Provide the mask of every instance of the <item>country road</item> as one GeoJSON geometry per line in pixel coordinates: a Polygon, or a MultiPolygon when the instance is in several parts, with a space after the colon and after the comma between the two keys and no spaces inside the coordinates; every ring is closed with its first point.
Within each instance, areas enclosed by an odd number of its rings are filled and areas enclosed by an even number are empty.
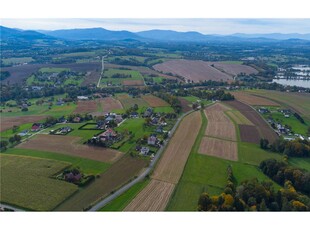
{"type": "Polygon", "coordinates": [[[195,110],[192,110],[184,114],[179,118],[174,126],[171,130],[168,138],[164,143],[162,147],[160,148],[150,164],[146,170],[135,179],[129,183],[125,185],[116,191],[111,195],[107,197],[100,201],[87,211],[97,211],[116,198],[122,194],[134,185],[139,182],[143,180],[153,169],[157,162],[161,156],[170,140],[183,118],[194,111],[195,110]]]}

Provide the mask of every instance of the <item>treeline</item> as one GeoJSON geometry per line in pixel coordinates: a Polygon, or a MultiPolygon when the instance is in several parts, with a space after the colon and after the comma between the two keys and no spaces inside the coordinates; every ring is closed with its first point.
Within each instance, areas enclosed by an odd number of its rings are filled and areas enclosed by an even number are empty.
{"type": "Polygon", "coordinates": [[[121,58],[117,58],[119,57],[116,58],[111,60],[110,63],[114,64],[123,65],[138,66],[143,66],[146,64],[142,63],[134,58],[125,59],[121,58]]]}
{"type": "Polygon", "coordinates": [[[125,74],[118,73],[114,74],[110,77],[113,78],[130,78],[133,76],[130,74],[125,74]]]}
{"type": "Polygon", "coordinates": [[[10,77],[10,72],[6,71],[1,71],[0,74],[0,81],[4,80],[10,77]]]}
{"type": "Polygon", "coordinates": [[[180,89],[176,92],[176,96],[195,96],[201,99],[212,100],[222,100],[220,101],[234,100],[234,96],[233,95],[229,93],[225,93],[225,91],[221,89],[219,90],[215,90],[210,92],[203,89],[192,89],[188,90],[180,89]]]}
{"type": "Polygon", "coordinates": [[[306,140],[303,140],[298,138],[294,140],[290,140],[279,139],[275,140],[272,144],[269,145],[269,143],[267,139],[261,139],[260,144],[261,148],[264,149],[268,149],[274,152],[280,153],[288,156],[295,157],[310,157],[310,142],[305,139],[306,140]]]}
{"type": "Polygon", "coordinates": [[[303,124],[305,124],[305,122],[301,116],[297,113],[295,111],[294,116],[303,124]]]}
{"type": "Polygon", "coordinates": [[[154,95],[162,99],[168,103],[173,108],[175,113],[179,114],[182,110],[182,107],[180,102],[177,98],[177,97],[168,93],[156,92],[158,93],[154,93],[154,95]]]}
{"type": "Polygon", "coordinates": [[[310,200],[308,196],[298,193],[294,188],[290,181],[285,182],[284,188],[276,192],[271,182],[259,182],[257,178],[256,178],[242,182],[239,186],[235,187],[234,180],[231,168],[230,166],[228,170],[228,181],[223,194],[212,196],[205,192],[201,194],[198,203],[198,210],[201,211],[306,211],[310,210],[310,200]]]}
{"type": "Polygon", "coordinates": [[[290,181],[297,191],[299,191],[308,195],[310,195],[310,173],[295,167],[290,166],[286,163],[282,161],[278,161],[274,159],[270,159],[262,161],[259,167],[265,175],[266,175],[276,182],[281,185],[285,185],[286,181],[290,181]]]}

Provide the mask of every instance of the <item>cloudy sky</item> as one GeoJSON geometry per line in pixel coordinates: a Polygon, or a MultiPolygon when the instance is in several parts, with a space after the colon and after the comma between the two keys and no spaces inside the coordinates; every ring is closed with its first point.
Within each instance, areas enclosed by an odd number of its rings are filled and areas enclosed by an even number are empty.
{"type": "Polygon", "coordinates": [[[84,28],[89,28],[100,27],[111,30],[126,30],[136,32],[145,30],[158,29],[182,31],[196,31],[205,34],[222,34],[245,33],[310,33],[310,19],[235,19],[237,18],[229,19],[166,19],[123,19],[85,19],[87,18],[79,19],[52,19],[37,19],[1,19],[1,25],[14,28],[37,30],[52,30],[61,29],[84,28]]]}

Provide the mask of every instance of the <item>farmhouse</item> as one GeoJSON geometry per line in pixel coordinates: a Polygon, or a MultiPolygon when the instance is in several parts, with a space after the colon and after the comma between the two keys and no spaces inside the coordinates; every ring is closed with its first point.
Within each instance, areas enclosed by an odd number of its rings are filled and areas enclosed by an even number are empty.
{"type": "Polygon", "coordinates": [[[77,116],[77,118],[76,116],[73,120],[73,122],[78,123],[81,121],[81,118],[77,116]]]}
{"type": "Polygon", "coordinates": [[[138,118],[139,116],[140,115],[136,112],[132,112],[130,115],[131,118],[138,118]]]}
{"type": "Polygon", "coordinates": [[[77,96],[77,99],[80,100],[88,100],[89,98],[85,96],[77,96]]]}
{"type": "Polygon", "coordinates": [[[34,123],[32,126],[31,130],[32,132],[36,132],[40,130],[41,128],[41,124],[37,123],[34,123]]]}
{"type": "Polygon", "coordinates": [[[153,109],[149,107],[150,108],[146,108],[148,109],[144,112],[144,117],[150,117],[153,113],[153,109]]]}
{"type": "Polygon", "coordinates": [[[258,109],[258,112],[262,114],[269,113],[269,110],[266,108],[262,107],[258,109]]]}
{"type": "Polygon", "coordinates": [[[117,135],[117,134],[114,130],[110,129],[108,129],[108,130],[98,136],[100,140],[104,141],[108,140],[112,140],[116,139],[117,135]]]}

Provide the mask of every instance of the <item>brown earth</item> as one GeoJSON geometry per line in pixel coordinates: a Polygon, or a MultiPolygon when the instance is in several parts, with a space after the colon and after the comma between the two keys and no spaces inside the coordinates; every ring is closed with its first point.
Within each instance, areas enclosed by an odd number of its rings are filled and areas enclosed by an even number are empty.
{"type": "Polygon", "coordinates": [[[150,95],[143,95],[142,98],[144,100],[152,107],[162,107],[169,106],[169,104],[165,101],[160,98],[157,97],[153,95],[149,94],[150,95]]]}
{"type": "Polygon", "coordinates": [[[90,84],[97,84],[100,78],[101,73],[98,71],[99,72],[94,71],[92,72],[87,72],[85,79],[82,83],[81,86],[88,86],[90,84]]]}
{"type": "Polygon", "coordinates": [[[176,74],[180,76],[183,76],[185,79],[190,80],[196,82],[208,80],[220,81],[223,80],[225,81],[232,80],[232,77],[229,75],[220,71],[213,67],[211,65],[209,62],[199,61],[185,60],[181,59],[179,60],[173,60],[167,61],[163,63],[154,65],[153,68],[158,71],[160,71],[164,73],[169,73],[176,74]]]}
{"type": "Polygon", "coordinates": [[[239,125],[240,135],[240,137],[241,141],[253,143],[259,144],[260,142],[260,135],[256,127],[251,125],[239,125]]]}
{"type": "Polygon", "coordinates": [[[186,99],[179,97],[178,98],[179,102],[180,101],[182,109],[182,112],[186,113],[187,112],[193,109],[192,108],[189,104],[190,104],[186,99]]]}
{"type": "Polygon", "coordinates": [[[128,211],[140,211],[138,210],[157,211],[164,210],[169,200],[175,185],[179,180],[181,176],[192,147],[196,139],[202,122],[200,112],[198,111],[190,114],[183,119],[175,133],[169,142],[169,144],[157,165],[151,177],[152,179],[149,185],[143,189],[129,205],[124,209],[128,211]]]}
{"type": "Polygon", "coordinates": [[[71,136],[64,136],[50,135],[38,134],[33,138],[26,141],[18,145],[17,148],[29,149],[46,151],[58,153],[90,159],[99,161],[104,162],[112,163],[119,159],[124,153],[107,148],[97,147],[85,145],[78,144],[78,141],[82,138],[71,136]]]}
{"type": "Polygon", "coordinates": [[[256,126],[259,131],[261,137],[269,140],[270,143],[273,143],[278,137],[277,135],[272,129],[263,119],[254,109],[247,105],[237,100],[233,100],[235,101],[230,101],[224,102],[228,105],[238,110],[249,120],[256,126]]]}
{"type": "Polygon", "coordinates": [[[279,106],[279,104],[273,101],[258,96],[252,95],[248,93],[242,92],[231,92],[231,94],[233,94],[236,99],[244,103],[251,105],[271,106],[279,106]]]}
{"type": "Polygon", "coordinates": [[[210,136],[222,138],[230,140],[236,140],[236,132],[235,127],[233,123],[227,116],[224,112],[230,109],[225,106],[221,104],[217,103],[211,106],[210,106],[205,109],[205,114],[207,118],[208,122],[207,129],[206,127],[205,135],[210,136]]]}
{"type": "Polygon", "coordinates": [[[228,74],[234,76],[236,76],[241,73],[244,73],[248,75],[254,73],[254,74],[258,73],[258,71],[252,67],[250,66],[239,64],[229,63],[213,62],[210,64],[213,64],[215,68],[228,74]]]}
{"type": "Polygon", "coordinates": [[[171,196],[175,186],[174,184],[169,183],[153,179],[139,194],[139,195],[134,198],[131,202],[124,210],[125,211],[164,211],[166,206],[167,206],[170,196],[171,196]]]}
{"type": "Polygon", "coordinates": [[[124,80],[123,83],[124,86],[142,86],[144,85],[144,81],[142,80],[124,80]]]}
{"type": "Polygon", "coordinates": [[[203,137],[202,142],[201,140],[200,146],[198,152],[201,154],[203,154],[217,157],[229,160],[237,161],[238,157],[237,142],[229,141],[213,138],[207,137],[203,137]]]}
{"type": "Polygon", "coordinates": [[[85,113],[89,113],[97,111],[97,102],[94,100],[86,100],[84,101],[78,101],[77,106],[74,112],[75,113],[83,114],[85,113]]]}
{"type": "Polygon", "coordinates": [[[106,98],[101,98],[96,102],[100,103],[101,107],[102,107],[102,111],[99,111],[91,113],[94,116],[102,116],[106,114],[107,113],[112,112],[112,110],[117,109],[123,109],[123,107],[119,100],[117,100],[112,97],[104,97],[106,98]]]}
{"type": "Polygon", "coordinates": [[[115,163],[105,172],[95,179],[96,180],[86,187],[82,189],[57,207],[54,211],[81,211],[97,201],[107,196],[112,192],[116,190],[123,185],[129,182],[134,176],[138,175],[143,168],[147,166],[147,161],[137,158],[133,158],[128,155],[126,155],[119,160],[115,163]]]}
{"type": "Polygon", "coordinates": [[[48,116],[20,116],[18,117],[1,117],[0,132],[1,130],[1,132],[11,128],[15,125],[18,126],[27,123],[32,123],[40,121],[46,118],[48,116]]]}

